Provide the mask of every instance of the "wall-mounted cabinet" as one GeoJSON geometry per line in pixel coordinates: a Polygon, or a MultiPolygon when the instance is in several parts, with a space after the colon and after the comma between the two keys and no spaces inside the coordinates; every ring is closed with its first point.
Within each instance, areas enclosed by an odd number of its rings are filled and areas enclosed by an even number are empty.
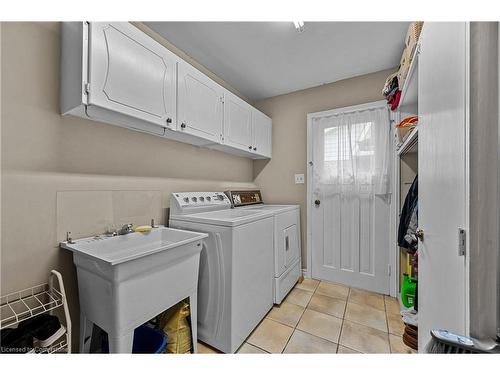
{"type": "Polygon", "coordinates": [[[205,75],[188,64],[183,62],[179,62],[178,69],[178,93],[177,98],[178,118],[179,126],[177,130],[183,132],[204,138],[209,141],[218,143],[222,140],[223,128],[223,103],[224,89],[205,75]]]}
{"type": "Polygon", "coordinates": [[[254,110],[252,113],[252,120],[253,142],[253,152],[268,158],[271,158],[272,152],[272,121],[269,117],[258,111],[254,110]]]}
{"type": "Polygon", "coordinates": [[[250,105],[232,93],[226,93],[224,99],[224,144],[240,150],[251,152],[253,147],[252,132],[252,109],[250,105]]]}
{"type": "Polygon", "coordinates": [[[271,154],[271,120],[266,116],[215,82],[129,23],[71,22],[62,25],[61,60],[61,113],[103,122],[179,141],[252,158],[269,158],[271,154]]]}

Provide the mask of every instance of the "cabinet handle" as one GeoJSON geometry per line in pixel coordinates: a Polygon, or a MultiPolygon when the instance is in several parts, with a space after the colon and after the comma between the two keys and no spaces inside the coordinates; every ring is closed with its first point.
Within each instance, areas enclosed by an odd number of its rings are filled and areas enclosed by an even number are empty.
{"type": "Polygon", "coordinates": [[[255,151],[258,149],[255,147],[252,149],[255,151]]]}
{"type": "Polygon", "coordinates": [[[171,118],[167,118],[166,121],[168,124],[172,123],[172,119],[171,118]]]}
{"type": "Polygon", "coordinates": [[[289,249],[289,239],[288,234],[285,238],[285,251],[288,251],[289,249]]]}
{"type": "Polygon", "coordinates": [[[186,128],[186,124],[183,122],[182,124],[181,122],[181,127],[182,129],[186,128]]]}

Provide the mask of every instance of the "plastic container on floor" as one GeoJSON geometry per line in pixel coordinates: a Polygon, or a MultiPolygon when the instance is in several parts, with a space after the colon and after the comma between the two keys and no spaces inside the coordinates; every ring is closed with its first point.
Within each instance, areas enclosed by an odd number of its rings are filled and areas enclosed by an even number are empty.
{"type": "Polygon", "coordinates": [[[407,274],[403,274],[403,281],[401,289],[401,300],[404,306],[408,308],[413,307],[415,302],[416,290],[417,280],[415,277],[411,277],[407,274]]]}
{"type": "MultiPolygon", "coordinates": [[[[167,344],[167,337],[160,331],[156,329],[150,327],[146,325],[142,325],[134,330],[134,336],[132,354],[159,354],[163,352],[167,344]]],[[[109,347],[107,342],[104,343],[102,350],[103,353],[109,353],[109,347]]]]}

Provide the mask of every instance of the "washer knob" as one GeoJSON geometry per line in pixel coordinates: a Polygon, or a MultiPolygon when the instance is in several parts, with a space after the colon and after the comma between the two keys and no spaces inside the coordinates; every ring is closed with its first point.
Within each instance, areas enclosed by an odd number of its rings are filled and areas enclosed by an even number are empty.
{"type": "Polygon", "coordinates": [[[218,194],[217,197],[219,201],[223,201],[224,200],[224,196],[220,194],[218,194]]]}
{"type": "Polygon", "coordinates": [[[209,196],[207,196],[206,199],[207,201],[211,201],[211,197],[209,196]]]}
{"type": "Polygon", "coordinates": [[[204,197],[202,196],[200,196],[199,199],[199,201],[203,202],[204,201],[204,197]]]}
{"type": "Polygon", "coordinates": [[[185,197],[183,198],[184,202],[187,202],[185,203],[189,202],[189,198],[188,197],[185,197]]]}
{"type": "Polygon", "coordinates": [[[195,197],[193,197],[191,198],[193,202],[197,202],[197,198],[195,197]]]}

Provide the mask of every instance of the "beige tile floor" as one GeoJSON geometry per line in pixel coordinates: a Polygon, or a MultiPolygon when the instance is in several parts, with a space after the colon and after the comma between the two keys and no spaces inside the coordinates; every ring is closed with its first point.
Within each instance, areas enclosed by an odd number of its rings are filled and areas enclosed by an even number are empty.
{"type": "MultiPolygon", "coordinates": [[[[272,309],[239,349],[237,353],[407,353],[416,353],[402,342],[404,327],[399,314],[399,303],[395,298],[341,285],[306,278],[302,283],[297,284],[282,303],[272,309]]],[[[217,351],[200,342],[198,346],[199,353],[217,353],[217,351]]]]}

